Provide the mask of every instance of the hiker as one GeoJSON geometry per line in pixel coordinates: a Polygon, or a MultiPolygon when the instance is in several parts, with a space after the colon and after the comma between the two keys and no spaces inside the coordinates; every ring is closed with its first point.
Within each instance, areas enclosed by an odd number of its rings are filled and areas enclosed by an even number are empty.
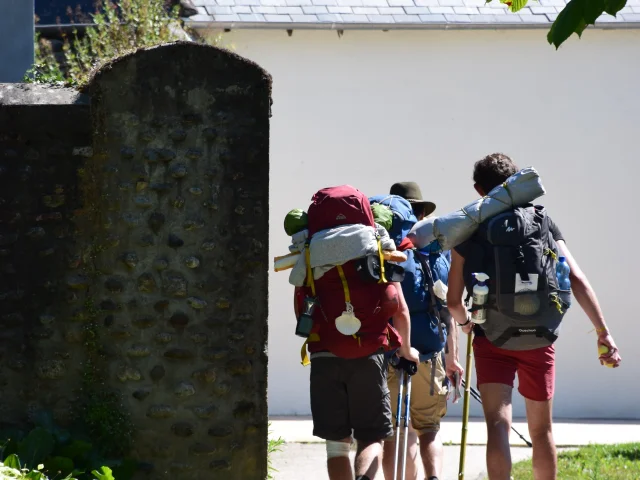
{"type": "Polygon", "coordinates": [[[410,347],[410,326],[408,310],[399,284],[393,281],[392,265],[370,269],[370,259],[382,259],[385,252],[396,249],[383,227],[376,227],[368,198],[355,188],[346,185],[321,190],[314,195],[307,213],[308,227],[292,236],[294,243],[306,237],[298,250],[304,251],[299,265],[294,266],[289,281],[296,286],[294,305],[299,328],[304,317],[312,319],[312,325],[301,354],[306,357],[305,345],[310,354],[310,393],[314,435],[326,440],[327,467],[330,480],[354,479],[349,456],[353,437],[356,441],[355,475],[357,480],[373,480],[382,467],[382,441],[393,433],[390,400],[387,385],[387,361],[384,353],[397,350],[400,356],[412,362],[419,362],[417,351],[410,347]]]}
{"type": "MultiPolygon", "coordinates": [[[[447,302],[449,310],[465,333],[474,332],[473,346],[478,388],[481,394],[488,435],[486,457],[489,480],[509,480],[512,466],[509,445],[509,434],[512,418],[512,392],[516,373],[519,381],[518,390],[525,399],[528,425],[533,445],[533,473],[536,480],[556,479],[557,467],[556,449],[552,434],[552,404],[555,374],[555,341],[562,316],[570,304],[571,291],[595,328],[598,347],[609,351],[599,356],[601,363],[616,367],[621,363],[621,357],[607,326],[593,289],[568,249],[561,231],[542,207],[529,204],[508,211],[483,223],[469,240],[454,248],[449,279],[447,302]],[[474,288],[473,274],[480,272],[489,275],[489,300],[485,308],[486,318],[476,315],[482,322],[479,326],[472,323],[462,302],[463,289],[469,294],[474,288]],[[565,257],[570,269],[570,287],[564,290],[556,275],[556,265],[564,261],[558,255],[565,257]],[[526,328],[515,326],[513,322],[525,322],[526,328]],[[511,235],[520,235],[515,243],[511,235]],[[538,309],[545,313],[536,317],[538,309]],[[535,268],[542,269],[531,275],[535,268]],[[551,292],[545,300],[546,292],[551,292]]],[[[496,152],[475,163],[473,177],[477,193],[484,197],[495,187],[502,184],[519,169],[508,156],[496,152]]]]}
{"type": "MultiPolygon", "coordinates": [[[[414,182],[395,183],[390,190],[390,194],[370,198],[371,205],[380,204],[388,206],[394,215],[389,232],[398,249],[407,254],[408,260],[400,264],[405,270],[405,277],[402,283],[403,293],[410,311],[411,327],[411,345],[419,351],[421,361],[414,376],[410,404],[411,425],[409,431],[406,474],[406,478],[417,480],[419,468],[417,439],[420,439],[420,453],[426,478],[436,480],[441,476],[443,460],[443,445],[439,435],[440,422],[447,412],[447,377],[453,378],[455,372],[462,374],[463,370],[458,362],[457,351],[457,331],[452,327],[450,315],[445,305],[446,298],[438,299],[433,290],[434,282],[441,281],[445,286],[448,280],[449,262],[448,257],[435,242],[418,251],[406,236],[416,222],[433,213],[436,207],[433,202],[424,201],[419,186],[414,182]],[[445,355],[445,341],[447,346],[445,355]]],[[[395,443],[396,437],[386,439],[384,447],[383,464],[386,480],[393,479],[395,443]]],[[[392,399],[397,398],[399,388],[396,369],[390,368],[387,376],[392,399]]],[[[394,418],[398,404],[392,403],[394,418]]],[[[405,441],[398,436],[402,446],[405,441]]]]}

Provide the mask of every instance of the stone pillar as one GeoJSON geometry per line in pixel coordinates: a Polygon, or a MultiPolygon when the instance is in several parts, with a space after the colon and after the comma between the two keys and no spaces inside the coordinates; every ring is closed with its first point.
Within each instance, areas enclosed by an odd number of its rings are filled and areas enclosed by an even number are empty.
{"type": "Polygon", "coordinates": [[[228,51],[192,43],[177,43],[139,51],[109,64],[99,71],[85,90],[92,98],[93,155],[84,167],[80,183],[84,205],[76,220],[91,261],[85,280],[90,283],[85,303],[99,315],[95,333],[100,348],[102,371],[108,387],[121,395],[124,410],[132,416],[134,457],[145,462],[154,479],[264,479],[266,475],[267,415],[266,389],[267,375],[266,343],[267,339],[269,130],[271,78],[256,65],[228,51]]]}
{"type": "Polygon", "coordinates": [[[77,270],[80,264],[76,241],[75,212],[80,206],[76,174],[91,146],[90,110],[88,97],[73,90],[18,84],[0,84],[0,389],[0,420],[3,429],[9,426],[21,429],[36,421],[37,412],[47,411],[61,428],[69,426],[74,415],[74,403],[79,385],[79,369],[86,357],[83,341],[83,324],[73,317],[84,285],[77,270]]]}

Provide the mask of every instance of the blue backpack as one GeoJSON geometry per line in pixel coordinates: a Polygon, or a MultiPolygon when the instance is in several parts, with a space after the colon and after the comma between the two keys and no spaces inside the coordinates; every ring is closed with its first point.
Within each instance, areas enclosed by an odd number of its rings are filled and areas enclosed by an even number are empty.
{"type": "MultiPolygon", "coordinates": [[[[439,280],[447,285],[450,261],[435,242],[420,250],[412,249],[402,251],[407,255],[407,260],[400,264],[404,269],[405,276],[402,282],[403,293],[410,312],[411,322],[411,345],[418,350],[423,361],[429,360],[439,353],[444,351],[446,343],[446,329],[440,318],[440,313],[444,307],[443,303],[433,293],[433,284],[439,280]]],[[[409,202],[401,197],[393,195],[382,195],[369,198],[371,204],[379,203],[390,208],[393,214],[393,223],[388,233],[397,246],[401,244],[417,220],[409,202]]]]}

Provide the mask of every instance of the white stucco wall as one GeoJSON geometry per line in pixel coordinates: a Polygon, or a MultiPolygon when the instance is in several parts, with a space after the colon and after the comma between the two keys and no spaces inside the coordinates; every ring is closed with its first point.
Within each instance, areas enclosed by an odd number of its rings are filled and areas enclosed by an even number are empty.
{"type": "MultiPolygon", "coordinates": [[[[577,306],[568,314],[557,348],[556,417],[589,418],[640,418],[640,400],[638,330],[640,322],[634,300],[639,294],[640,255],[631,253],[640,233],[635,194],[640,173],[640,31],[587,31],[582,40],[573,39],[557,52],[547,44],[544,31],[436,31],[346,32],[341,39],[332,31],[294,31],[292,38],[283,31],[236,31],[224,37],[240,53],[258,62],[274,76],[271,140],[270,256],[287,253],[288,240],[282,226],[284,214],[293,207],[306,208],[314,191],[325,186],[349,183],[371,195],[387,192],[393,182],[413,179],[419,182],[427,198],[436,202],[442,214],[476,199],[471,180],[473,162],[486,154],[499,150],[512,155],[520,166],[534,165],[540,172],[549,194],[542,200],[566,236],[569,246],[594,285],[625,361],[616,371],[599,366],[591,323],[577,306]]],[[[308,414],[308,370],[299,365],[300,340],[295,336],[291,292],[286,273],[270,273],[269,404],[271,414],[308,414]]],[[[516,397],[514,414],[524,415],[523,402],[516,397]]],[[[451,415],[460,415],[461,406],[454,406],[451,415]]],[[[472,414],[482,413],[474,402],[472,414]]]]}

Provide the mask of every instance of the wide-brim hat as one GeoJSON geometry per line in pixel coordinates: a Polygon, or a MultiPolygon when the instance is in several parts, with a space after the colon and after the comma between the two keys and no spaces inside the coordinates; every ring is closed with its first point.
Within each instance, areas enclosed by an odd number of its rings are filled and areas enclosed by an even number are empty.
{"type": "Polygon", "coordinates": [[[422,205],[424,209],[424,213],[425,217],[434,212],[436,208],[436,204],[432,202],[424,200],[419,185],[414,182],[400,182],[393,185],[390,190],[390,194],[400,196],[404,198],[413,205],[422,205]]]}

